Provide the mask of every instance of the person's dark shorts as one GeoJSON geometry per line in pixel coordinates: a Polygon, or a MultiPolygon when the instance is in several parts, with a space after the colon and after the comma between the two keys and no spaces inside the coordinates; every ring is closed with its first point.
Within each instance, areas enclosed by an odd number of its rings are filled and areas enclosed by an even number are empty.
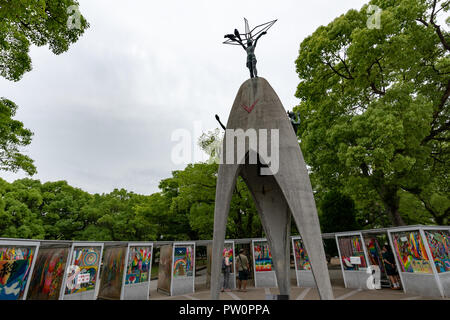
{"type": "Polygon", "coordinates": [[[244,280],[248,280],[248,272],[244,271],[239,271],[239,272],[238,276],[239,280],[243,281],[244,280]]]}
{"type": "Polygon", "coordinates": [[[397,270],[393,268],[388,268],[387,266],[386,270],[386,274],[389,276],[393,276],[398,275],[398,274],[397,270]]]}

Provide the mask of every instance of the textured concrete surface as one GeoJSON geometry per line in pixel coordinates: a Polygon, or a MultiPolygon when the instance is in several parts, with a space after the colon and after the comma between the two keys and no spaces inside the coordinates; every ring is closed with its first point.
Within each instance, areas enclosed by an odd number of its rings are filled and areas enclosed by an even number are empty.
{"type": "MultiPolygon", "coordinates": [[[[263,225],[272,255],[280,293],[284,295],[291,294],[289,275],[289,230],[291,214],[294,219],[310,258],[313,273],[321,299],[333,299],[333,293],[327,268],[317,212],[307,169],[295,133],[279,98],[268,82],[262,77],[247,80],[241,86],[234,101],[227,125],[227,129],[241,129],[245,131],[249,129],[279,129],[279,162],[278,171],[271,175],[261,176],[257,164],[248,164],[248,159],[258,152],[250,143],[246,144],[245,150],[246,158],[239,158],[232,164],[220,164],[217,183],[212,260],[211,293],[211,299],[219,299],[219,279],[226,224],[232,195],[237,176],[241,175],[247,184],[254,199],[263,225]]],[[[234,155],[238,155],[236,143],[233,150],[227,151],[227,135],[224,139],[224,155],[232,151],[234,155]]],[[[264,142],[266,149],[270,152],[272,146],[270,138],[266,141],[257,141],[259,145],[264,142]]],[[[273,165],[268,156],[260,161],[269,165],[273,165]]]]}

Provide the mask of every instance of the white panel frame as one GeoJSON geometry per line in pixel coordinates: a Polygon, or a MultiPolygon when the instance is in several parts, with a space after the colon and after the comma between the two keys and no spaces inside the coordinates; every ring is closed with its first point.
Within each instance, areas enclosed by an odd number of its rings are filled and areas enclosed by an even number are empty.
{"type": "Polygon", "coordinates": [[[449,274],[450,272],[450,271],[447,271],[439,273],[437,270],[431,250],[426,236],[425,235],[425,231],[446,231],[450,232],[450,227],[442,226],[422,226],[421,230],[428,256],[430,257],[433,270],[435,274],[435,278],[437,282],[441,295],[442,298],[445,298],[445,294],[443,286],[440,275],[443,274],[449,274]]]}
{"type": "MultiPolygon", "coordinates": [[[[357,231],[353,232],[348,232],[336,233],[335,236],[337,246],[338,250],[340,263],[343,276],[344,280],[345,287],[348,288],[347,280],[346,277],[345,273],[348,272],[356,271],[356,270],[345,270],[343,264],[341,252],[338,239],[340,237],[359,236],[361,241],[361,245],[362,245],[366,263],[366,268],[370,267],[369,266],[369,262],[368,258],[367,249],[365,245],[363,236],[361,232],[357,231]]],[[[360,269],[359,269],[358,271],[365,271],[360,269]]]]}
{"type": "MultiPolygon", "coordinates": [[[[424,230],[445,230],[450,231],[450,227],[440,226],[420,226],[416,227],[411,227],[397,228],[388,230],[388,235],[391,248],[395,251],[395,247],[393,245],[392,233],[405,232],[412,232],[417,231],[421,236],[432,270],[437,286],[442,298],[445,298],[444,290],[438,273],[434,262],[433,256],[430,249],[427,239],[425,235],[424,230]]],[[[405,284],[403,276],[403,272],[401,267],[401,263],[398,259],[397,255],[393,251],[398,270],[403,286],[403,290],[406,294],[405,284]]]]}
{"type": "MultiPolygon", "coordinates": [[[[257,280],[256,273],[257,273],[256,269],[255,256],[254,243],[257,242],[267,242],[269,249],[270,251],[270,247],[267,238],[261,238],[257,239],[253,239],[252,242],[252,250],[253,264],[254,282],[255,288],[257,288],[257,280]]],[[[274,272],[275,276],[275,282],[277,288],[278,286],[278,281],[277,279],[275,270],[271,270],[274,272]]],[[[273,258],[272,261],[272,267],[274,267],[273,264],[273,258]]]]}
{"type": "MultiPolygon", "coordinates": [[[[67,264],[68,264],[70,259],[72,246],[71,245],[67,246],[56,247],[59,249],[60,248],[68,249],[68,251],[66,259],[66,264],[65,271],[66,273],[67,264]]],[[[61,295],[61,291],[63,291],[63,290],[65,279],[66,274],[64,273],[62,280],[60,291],[58,294],[58,299],[56,300],[60,300],[61,295]]],[[[49,247],[42,244],[40,246],[41,249],[53,249],[53,247],[49,247]]],[[[37,255],[36,258],[37,260],[37,255]]]]}
{"type": "Polygon", "coordinates": [[[150,289],[151,275],[152,266],[153,260],[154,246],[153,242],[132,242],[134,243],[129,243],[127,247],[124,269],[120,299],[120,300],[124,300],[124,291],[126,283],[126,276],[128,265],[130,248],[133,247],[151,247],[151,256],[149,270],[148,284],[147,295],[146,300],[149,300],[150,289]]]}
{"type": "MultiPolygon", "coordinates": [[[[294,263],[296,278],[297,283],[297,287],[301,287],[300,283],[300,279],[298,273],[298,271],[300,271],[311,272],[312,275],[312,271],[313,270],[298,270],[297,260],[296,261],[295,252],[294,241],[297,240],[302,240],[303,243],[303,241],[301,236],[291,236],[292,254],[293,252],[294,263]]],[[[306,254],[308,254],[307,251],[306,254]]],[[[305,249],[306,251],[306,248],[305,249]]]]}
{"type": "Polygon", "coordinates": [[[192,280],[193,284],[192,289],[192,293],[195,293],[195,280],[196,260],[196,243],[194,242],[173,242],[172,245],[172,252],[171,273],[171,279],[170,294],[172,297],[173,291],[173,283],[174,279],[173,275],[174,257],[175,250],[176,246],[191,245],[193,245],[193,275],[192,280]]]}
{"type": "Polygon", "coordinates": [[[5,246],[26,247],[35,247],[34,257],[33,258],[31,263],[30,270],[27,277],[27,283],[26,283],[22,298],[21,300],[26,300],[31,278],[33,274],[35,264],[39,250],[40,244],[40,242],[34,241],[18,241],[0,240],[0,246],[5,246]]]}
{"type": "Polygon", "coordinates": [[[80,242],[74,242],[71,247],[69,255],[69,258],[67,262],[65,271],[63,279],[63,284],[61,288],[60,297],[59,301],[60,300],[64,300],[67,277],[67,274],[70,266],[72,265],[73,261],[73,252],[76,246],[77,247],[100,247],[100,257],[97,274],[97,279],[94,291],[95,291],[93,300],[97,300],[98,293],[101,279],[100,278],[100,271],[103,260],[103,253],[104,243],[94,243],[84,242],[86,243],[80,242]]]}
{"type": "Polygon", "coordinates": [[[233,280],[234,288],[237,288],[236,283],[237,267],[236,258],[235,245],[235,241],[231,240],[226,240],[225,239],[224,244],[230,243],[232,244],[233,256],[233,261],[234,269],[232,274],[230,274],[230,276],[233,275],[233,280]]]}
{"type": "MultiPolygon", "coordinates": [[[[444,226],[425,226],[420,229],[423,231],[423,235],[424,241],[426,244],[427,254],[431,257],[429,258],[433,259],[432,264],[435,266],[434,260],[432,255],[431,252],[428,241],[425,235],[425,231],[446,231],[450,232],[450,227],[444,226]],[[428,251],[429,249],[429,253],[428,251]]],[[[436,268],[436,272],[439,276],[439,274],[445,274],[450,273],[450,271],[448,271],[438,273],[436,268]]]]}

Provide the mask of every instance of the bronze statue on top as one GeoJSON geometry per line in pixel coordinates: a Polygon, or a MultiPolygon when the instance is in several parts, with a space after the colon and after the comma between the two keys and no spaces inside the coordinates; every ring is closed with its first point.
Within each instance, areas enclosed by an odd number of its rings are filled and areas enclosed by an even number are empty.
{"type": "Polygon", "coordinates": [[[257,77],[257,71],[256,66],[257,60],[254,52],[258,41],[261,36],[266,34],[268,29],[278,20],[276,20],[257,26],[250,31],[247,19],[244,18],[245,24],[245,34],[241,34],[246,38],[246,46],[242,40],[241,35],[237,29],[234,30],[234,34],[228,34],[223,37],[229,39],[222,43],[225,43],[223,44],[241,45],[247,53],[247,61],[246,65],[250,72],[250,78],[257,77]]]}

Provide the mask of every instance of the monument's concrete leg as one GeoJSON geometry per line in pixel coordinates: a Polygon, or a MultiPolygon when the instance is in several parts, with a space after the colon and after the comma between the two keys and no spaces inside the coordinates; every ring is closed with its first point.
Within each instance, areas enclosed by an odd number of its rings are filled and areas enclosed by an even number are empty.
{"type": "Polygon", "coordinates": [[[230,164],[228,165],[223,165],[219,166],[218,178],[217,180],[215,209],[214,216],[214,229],[212,253],[211,278],[211,299],[219,299],[220,282],[219,284],[222,260],[222,253],[224,246],[226,227],[232,196],[240,166],[236,164],[230,164]]]}
{"type": "Polygon", "coordinates": [[[326,300],[333,299],[333,294],[327,266],[326,258],[324,250],[319,221],[314,198],[307,170],[299,148],[297,153],[294,149],[285,149],[283,158],[280,157],[280,166],[279,171],[275,174],[275,178],[279,185],[287,202],[310,259],[311,268],[321,299],[326,300]]]}
{"type": "Polygon", "coordinates": [[[290,212],[285,199],[278,185],[273,176],[258,176],[259,169],[257,165],[244,165],[241,172],[242,177],[246,183],[252,195],[262,223],[271,252],[278,285],[281,295],[290,295],[290,263],[289,259],[290,255],[289,239],[290,231],[290,212]]]}

